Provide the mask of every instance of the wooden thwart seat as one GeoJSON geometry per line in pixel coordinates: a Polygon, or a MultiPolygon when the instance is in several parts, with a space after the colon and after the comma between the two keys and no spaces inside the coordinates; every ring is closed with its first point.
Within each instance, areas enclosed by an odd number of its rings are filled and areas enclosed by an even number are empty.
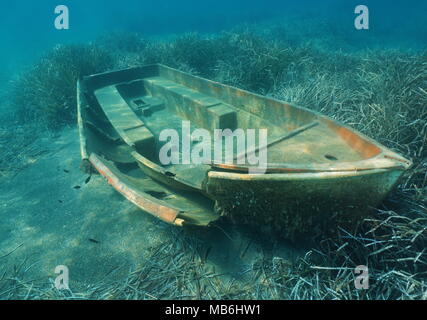
{"type": "Polygon", "coordinates": [[[237,124],[236,112],[234,108],[218,99],[201,93],[172,81],[157,77],[143,80],[149,93],[154,96],[162,96],[167,102],[170,108],[174,109],[176,113],[196,123],[200,126],[210,130],[219,129],[224,129],[228,128],[234,130],[237,124]]]}
{"type": "Polygon", "coordinates": [[[143,121],[139,118],[122,97],[115,86],[109,86],[95,91],[95,95],[105,114],[111,124],[125,142],[129,145],[136,148],[138,150],[142,150],[145,148],[151,149],[154,144],[154,136],[146,126],[143,121]]]}

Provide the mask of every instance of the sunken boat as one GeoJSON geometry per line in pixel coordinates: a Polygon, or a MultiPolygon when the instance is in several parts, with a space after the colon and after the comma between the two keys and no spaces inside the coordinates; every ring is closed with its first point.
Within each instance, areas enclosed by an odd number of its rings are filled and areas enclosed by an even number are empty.
{"type": "MultiPolygon", "coordinates": [[[[223,216],[236,223],[244,223],[262,230],[274,230],[286,238],[328,232],[339,225],[350,226],[355,225],[383,200],[396,184],[404,171],[412,165],[410,161],[353,129],[312,110],[205,79],[160,64],[156,64],[83,77],[78,84],[78,120],[82,160],[85,168],[99,172],[122,195],[141,209],[168,223],[180,226],[208,226],[223,216]],[[178,160],[183,160],[184,124],[194,131],[201,128],[214,138],[218,130],[233,132],[237,130],[266,129],[267,143],[261,147],[254,147],[249,151],[256,155],[265,152],[267,160],[262,171],[258,172],[236,145],[232,146],[235,156],[226,161],[216,158],[210,161],[179,161],[165,164],[160,155],[166,142],[162,136],[166,129],[178,132],[180,140],[175,147],[178,160]]],[[[192,146],[203,145],[199,150],[213,149],[214,141],[202,141],[192,135],[186,143],[192,146]]]]}

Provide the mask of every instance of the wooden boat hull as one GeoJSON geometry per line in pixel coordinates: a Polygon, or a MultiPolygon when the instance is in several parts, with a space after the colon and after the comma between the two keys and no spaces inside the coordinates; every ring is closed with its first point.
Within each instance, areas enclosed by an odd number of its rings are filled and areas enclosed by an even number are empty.
{"type": "Polygon", "coordinates": [[[78,119],[82,160],[87,169],[94,168],[128,199],[145,211],[169,223],[181,226],[188,225],[206,226],[224,215],[237,223],[248,223],[260,229],[276,230],[286,238],[334,229],[339,225],[354,225],[387,195],[411,162],[360,133],[318,113],[280,101],[197,77],[160,65],[152,65],[85,77],[78,83],[78,119]],[[268,153],[269,161],[264,174],[253,174],[249,165],[214,161],[201,165],[184,164],[173,166],[162,165],[158,160],[160,130],[175,125],[174,120],[189,120],[204,129],[269,128],[268,153]]]}
{"type": "Polygon", "coordinates": [[[244,223],[255,226],[266,231],[273,231],[286,238],[293,239],[299,236],[308,234],[312,236],[327,233],[331,234],[336,231],[338,226],[350,230],[354,228],[382,201],[398,180],[401,174],[401,170],[389,170],[380,169],[361,172],[288,173],[282,174],[259,175],[239,174],[227,172],[210,172],[207,189],[210,194],[214,195],[221,207],[221,212],[237,223],[244,223]]]}

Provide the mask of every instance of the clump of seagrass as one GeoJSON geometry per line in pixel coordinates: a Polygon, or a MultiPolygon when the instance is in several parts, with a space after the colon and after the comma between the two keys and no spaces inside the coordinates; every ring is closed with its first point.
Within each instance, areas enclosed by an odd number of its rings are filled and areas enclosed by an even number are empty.
{"type": "Polygon", "coordinates": [[[97,45],[110,52],[140,53],[145,50],[149,42],[145,39],[140,34],[132,32],[115,31],[110,33],[106,33],[97,39],[96,44],[97,45]]]}
{"type": "Polygon", "coordinates": [[[38,121],[51,128],[57,128],[67,124],[74,123],[76,115],[76,87],[77,79],[82,76],[104,71],[110,69],[113,65],[114,60],[109,53],[94,45],[59,45],[49,52],[37,63],[32,68],[21,74],[18,78],[13,81],[10,93],[10,97],[12,108],[14,108],[23,123],[38,121]]]}
{"type": "MultiPolygon", "coordinates": [[[[113,44],[115,37],[109,37],[107,43],[104,38],[98,43],[107,48],[112,48],[120,58],[118,62],[122,67],[134,66],[153,63],[160,63],[228,84],[235,85],[242,88],[262,93],[267,93],[274,89],[280,80],[281,75],[288,67],[298,65],[308,59],[307,54],[311,51],[306,47],[289,47],[278,41],[264,39],[260,36],[254,35],[247,31],[241,32],[231,32],[210,36],[205,36],[195,33],[190,33],[179,36],[169,42],[144,40],[144,46],[139,46],[139,51],[128,51],[129,44],[123,45],[123,40],[117,39],[117,44],[113,44]]],[[[135,43],[139,43],[141,39],[134,39],[135,43]]]]}
{"type": "Polygon", "coordinates": [[[215,79],[222,82],[240,87],[244,89],[266,94],[274,90],[280,80],[281,75],[290,67],[296,64],[299,64],[307,59],[307,52],[306,48],[300,47],[289,47],[276,40],[266,40],[259,36],[256,36],[246,31],[241,33],[228,33],[221,36],[216,39],[217,44],[223,53],[216,65],[216,74],[215,79]]]}

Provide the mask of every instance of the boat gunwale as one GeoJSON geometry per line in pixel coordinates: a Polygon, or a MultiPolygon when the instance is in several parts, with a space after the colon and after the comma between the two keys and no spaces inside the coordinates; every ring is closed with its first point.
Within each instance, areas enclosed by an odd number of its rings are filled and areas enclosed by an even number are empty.
{"type": "Polygon", "coordinates": [[[356,170],[352,171],[339,171],[305,172],[273,173],[267,174],[251,173],[247,173],[228,171],[220,171],[212,170],[208,172],[208,179],[215,178],[219,179],[236,180],[263,181],[263,180],[272,181],[274,180],[279,181],[302,180],[317,180],[336,179],[369,175],[397,171],[404,171],[399,168],[378,168],[376,169],[372,169],[361,171],[356,170]]]}
{"type": "MultiPolygon", "coordinates": [[[[322,163],[305,165],[296,165],[292,163],[267,163],[267,167],[264,173],[290,173],[313,172],[343,172],[364,171],[380,169],[391,170],[407,170],[412,164],[410,161],[397,159],[388,155],[386,152],[382,152],[377,156],[369,159],[357,161],[343,161],[336,164],[322,163]]],[[[231,164],[215,162],[211,164],[211,168],[216,168],[222,170],[229,170],[239,172],[245,172],[252,168],[257,168],[248,166],[235,164],[231,164]]]]}
{"type": "Polygon", "coordinates": [[[82,93],[81,82],[82,81],[78,80],[76,89],[77,93],[77,120],[79,136],[80,146],[80,152],[82,160],[88,160],[89,158],[87,150],[86,137],[84,126],[84,123],[82,115],[82,102],[81,95],[82,93]]]}

